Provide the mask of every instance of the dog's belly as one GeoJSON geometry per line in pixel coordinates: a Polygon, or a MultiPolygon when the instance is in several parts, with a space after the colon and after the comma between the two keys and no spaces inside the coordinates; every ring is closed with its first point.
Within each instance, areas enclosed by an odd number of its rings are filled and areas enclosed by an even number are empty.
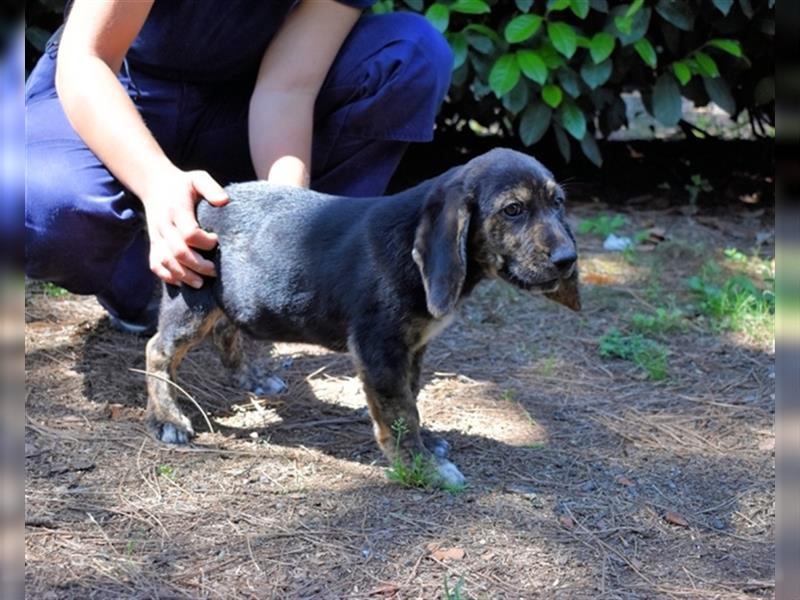
{"type": "Polygon", "coordinates": [[[255,338],[268,341],[291,343],[302,343],[318,345],[337,352],[347,352],[346,334],[333,330],[329,327],[311,329],[307,326],[301,329],[289,326],[284,322],[270,319],[242,326],[242,329],[255,338]]]}

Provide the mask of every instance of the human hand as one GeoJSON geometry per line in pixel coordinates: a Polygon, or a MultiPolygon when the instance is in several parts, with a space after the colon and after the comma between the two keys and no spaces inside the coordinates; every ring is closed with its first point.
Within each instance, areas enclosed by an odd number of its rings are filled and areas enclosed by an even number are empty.
{"type": "Polygon", "coordinates": [[[166,175],[154,178],[155,182],[153,190],[141,197],[145,210],[150,246],[149,262],[151,271],[164,281],[174,285],[186,284],[199,289],[203,283],[202,276],[216,276],[214,264],[192,249],[211,250],[217,243],[217,236],[201,229],[196,221],[195,210],[196,203],[203,199],[215,206],[223,206],[229,199],[222,187],[205,171],[182,171],[176,168],[170,170],[166,175]]]}

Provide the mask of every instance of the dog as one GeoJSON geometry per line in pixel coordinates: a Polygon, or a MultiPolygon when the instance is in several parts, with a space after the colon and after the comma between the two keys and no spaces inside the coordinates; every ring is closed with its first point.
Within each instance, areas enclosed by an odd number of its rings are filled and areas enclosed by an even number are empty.
{"type": "Polygon", "coordinates": [[[500,278],[521,289],[539,291],[577,311],[580,307],[577,285],[576,244],[564,215],[564,192],[547,169],[533,157],[510,149],[495,149],[396,195],[373,198],[340,197],[260,181],[234,184],[226,188],[231,202],[217,209],[200,202],[197,213],[201,227],[218,235],[218,246],[208,254],[216,266],[217,278],[206,278],[201,289],[165,285],[157,333],[147,342],[148,400],[146,416],[151,433],[162,442],[184,444],[194,435],[191,423],[178,407],[171,380],[187,350],[211,333],[239,384],[252,390],[279,390],[283,385],[259,358],[256,340],[313,343],[335,351],[350,351],[364,389],[377,443],[389,460],[409,463],[420,454],[433,466],[434,480],[442,486],[462,486],[466,479],[447,457],[449,445],[422,429],[416,404],[422,359],[429,341],[450,323],[459,304],[483,279],[500,278]]]}

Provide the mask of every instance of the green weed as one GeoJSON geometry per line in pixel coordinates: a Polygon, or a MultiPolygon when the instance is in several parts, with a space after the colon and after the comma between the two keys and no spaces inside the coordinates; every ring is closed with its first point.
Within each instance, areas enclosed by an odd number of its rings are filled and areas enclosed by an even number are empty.
{"type": "Polygon", "coordinates": [[[667,375],[667,350],[655,341],[645,337],[641,334],[623,335],[618,329],[613,329],[600,338],[599,345],[600,355],[604,357],[615,357],[630,361],[645,371],[652,380],[663,380],[667,375]]]}
{"type": "Polygon", "coordinates": [[[515,400],[516,392],[512,389],[506,389],[502,391],[501,396],[501,400],[511,402],[515,400]]]}
{"type": "Polygon", "coordinates": [[[175,478],[175,470],[173,466],[162,464],[157,466],[156,470],[157,474],[171,480],[175,478]]]}
{"type": "Polygon", "coordinates": [[[621,228],[626,225],[628,221],[626,217],[620,214],[610,215],[603,214],[596,217],[585,219],[581,221],[578,227],[578,232],[582,234],[593,234],[605,239],[611,234],[615,233],[621,228]]]}
{"type": "Polygon", "coordinates": [[[635,313],[632,317],[631,323],[634,330],[640,333],[667,333],[679,331],[685,328],[684,313],[677,308],[667,309],[659,306],[654,313],[649,314],[639,313],[635,313]]]}
{"type": "Polygon", "coordinates": [[[436,473],[435,464],[422,454],[413,454],[410,466],[404,463],[400,457],[400,447],[402,440],[410,431],[404,419],[399,418],[392,424],[391,428],[395,434],[397,458],[393,461],[392,465],[387,471],[387,476],[390,480],[401,484],[407,487],[422,488],[429,488],[433,485],[436,473]]]}
{"type": "Polygon", "coordinates": [[[720,269],[715,265],[707,264],[700,273],[688,279],[687,283],[696,300],[698,310],[710,319],[713,325],[717,328],[755,333],[766,330],[771,330],[774,317],[775,306],[774,279],[767,278],[766,281],[772,289],[762,289],[750,278],[742,274],[736,274],[720,281],[720,269]]]}
{"type": "Polygon", "coordinates": [[[724,250],[724,256],[728,259],[734,262],[741,263],[747,263],[748,259],[747,255],[742,252],[734,247],[729,247],[724,250]]]}
{"type": "Polygon", "coordinates": [[[450,589],[448,576],[445,576],[444,583],[444,589],[442,599],[445,600],[466,600],[466,597],[462,591],[463,583],[464,583],[463,578],[460,578],[452,589],[450,589]]]}
{"type": "Polygon", "coordinates": [[[692,206],[696,205],[698,197],[702,193],[707,193],[713,191],[713,188],[708,180],[703,177],[699,174],[693,174],[690,179],[690,183],[686,184],[685,188],[689,195],[689,202],[692,206]]]}
{"type": "Polygon", "coordinates": [[[50,297],[57,298],[63,297],[69,294],[67,290],[50,282],[44,282],[42,285],[42,289],[45,295],[50,297]]]}

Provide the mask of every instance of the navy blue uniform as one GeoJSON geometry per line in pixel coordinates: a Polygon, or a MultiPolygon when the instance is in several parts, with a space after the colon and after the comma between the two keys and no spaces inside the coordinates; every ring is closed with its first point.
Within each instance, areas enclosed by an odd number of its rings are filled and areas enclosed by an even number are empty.
{"type": "MultiPolygon", "coordinates": [[[[205,169],[221,184],[255,179],[248,144],[247,109],[262,56],[293,4],[293,0],[156,0],[140,33],[129,50],[119,78],[152,133],[170,159],[181,169],[205,169]]],[[[142,204],[114,178],[71,127],[55,92],[54,78],[58,43],[51,42],[26,83],[27,153],[26,210],[26,273],[32,278],[49,280],[75,293],[93,294],[114,314],[124,319],[135,319],[147,305],[156,283],[148,265],[148,249],[142,204]]],[[[381,195],[409,142],[431,140],[436,115],[449,85],[453,57],[444,38],[422,17],[408,12],[382,15],[362,15],[343,44],[320,91],[315,105],[311,187],[319,191],[354,196],[381,195]]],[[[375,0],[339,0],[363,9],[375,0]]]]}

